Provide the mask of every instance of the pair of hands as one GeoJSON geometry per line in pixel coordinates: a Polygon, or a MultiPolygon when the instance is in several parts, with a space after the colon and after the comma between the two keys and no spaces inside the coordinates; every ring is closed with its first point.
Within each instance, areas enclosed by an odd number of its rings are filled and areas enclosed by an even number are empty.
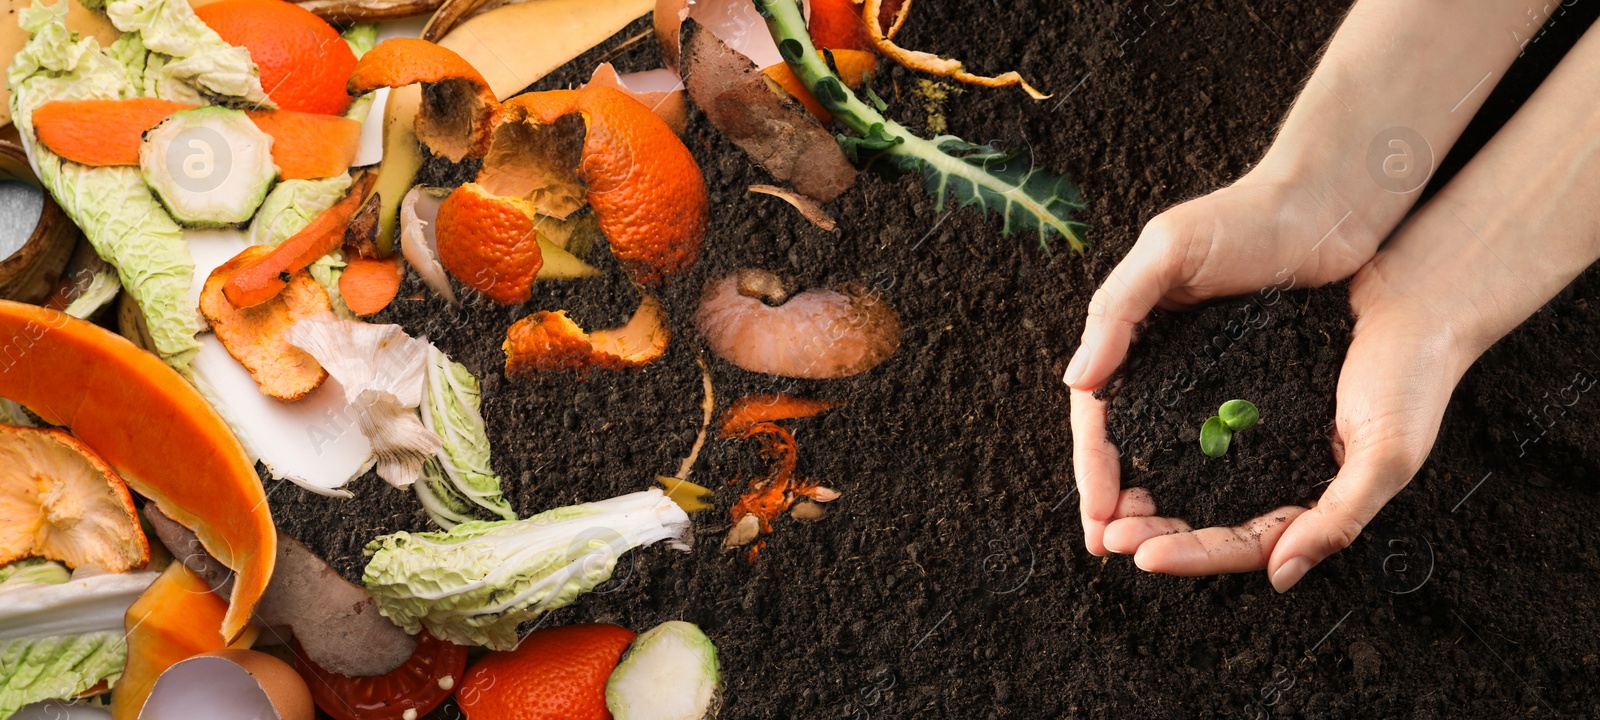
{"type": "Polygon", "coordinates": [[[1150,221],[1132,249],[1092,298],[1083,338],[1063,378],[1071,389],[1074,466],[1087,547],[1092,554],[1132,553],[1138,566],[1147,571],[1192,576],[1266,569],[1275,589],[1284,592],[1324,558],[1348,546],[1372,518],[1415,475],[1431,449],[1453,388],[1478,354],[1462,342],[1452,318],[1438,314],[1411,280],[1426,273],[1418,265],[1430,254],[1409,252],[1428,240],[1426,231],[1404,229],[1379,251],[1385,233],[1351,211],[1340,216],[1302,183],[1251,177],[1214,193],[1172,208],[1150,221]],[[1350,300],[1356,323],[1338,385],[1332,453],[1342,468],[1313,507],[1283,506],[1235,527],[1192,528],[1181,518],[1161,517],[1148,490],[1123,487],[1118,452],[1106,436],[1106,405],[1092,393],[1104,385],[1123,360],[1137,328],[1152,309],[1183,309],[1211,299],[1273,287],[1321,285],[1351,277],[1350,300]]]}

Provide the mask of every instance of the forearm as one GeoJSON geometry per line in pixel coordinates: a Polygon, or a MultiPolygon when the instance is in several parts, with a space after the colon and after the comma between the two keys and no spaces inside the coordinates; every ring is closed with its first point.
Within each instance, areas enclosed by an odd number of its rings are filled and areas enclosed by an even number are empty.
{"type": "Polygon", "coordinates": [[[1590,30],[1521,110],[1432,202],[1404,228],[1379,258],[1385,281],[1404,290],[1416,300],[1434,305],[1451,330],[1466,362],[1471,362],[1496,341],[1524,321],[1600,257],[1600,28],[1590,30]]]}
{"type": "Polygon", "coordinates": [[[1311,184],[1330,228],[1338,221],[1342,230],[1376,246],[1399,222],[1417,198],[1432,169],[1452,145],[1521,49],[1515,32],[1527,33],[1529,0],[1359,0],[1340,27],[1297,100],[1265,158],[1254,172],[1268,178],[1292,178],[1311,184]]]}

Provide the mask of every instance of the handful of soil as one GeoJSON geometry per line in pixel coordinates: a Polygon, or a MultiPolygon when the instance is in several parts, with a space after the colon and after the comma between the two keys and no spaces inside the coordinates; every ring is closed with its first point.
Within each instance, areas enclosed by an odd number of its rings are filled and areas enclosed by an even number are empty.
{"type": "Polygon", "coordinates": [[[1108,433],[1121,452],[1122,487],[1145,487],[1153,493],[1159,515],[1183,518],[1194,527],[1237,524],[1286,504],[1303,504],[1318,497],[1324,484],[1338,473],[1329,445],[1338,375],[1350,341],[1351,326],[1347,288],[1342,284],[1319,289],[1281,292],[1272,289],[1193,312],[1158,316],[1130,350],[1127,361],[1100,396],[1109,395],[1108,433]],[[1231,398],[1249,400],[1260,409],[1260,421],[1249,430],[1235,433],[1227,453],[1215,459],[1203,454],[1199,442],[1200,426],[1231,398]]]}

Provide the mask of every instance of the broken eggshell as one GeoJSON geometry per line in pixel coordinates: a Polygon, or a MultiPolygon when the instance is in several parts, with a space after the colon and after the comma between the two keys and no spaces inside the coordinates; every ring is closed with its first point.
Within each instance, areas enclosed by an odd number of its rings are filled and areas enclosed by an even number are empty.
{"type": "Polygon", "coordinates": [[[801,103],[779,89],[761,70],[783,62],[764,22],[750,0],[708,0],[691,4],[686,0],[658,0],[655,15],[655,33],[667,65],[683,78],[690,100],[703,111],[710,122],[777,179],[792,185],[801,193],[822,202],[834,199],[852,184],[857,173],[831,134],[801,103]]]}
{"type": "Polygon", "coordinates": [[[611,87],[621,91],[648,107],[659,117],[680,137],[684,136],[687,128],[688,106],[683,83],[674,72],[665,68],[624,74],[619,74],[610,63],[601,63],[583,87],[611,87]]]}
{"type": "Polygon", "coordinates": [[[277,658],[256,651],[231,649],[205,653],[182,661],[170,667],[159,676],[138,717],[142,720],[188,720],[195,717],[205,717],[214,720],[314,720],[314,707],[307,685],[290,666],[277,658]]]}
{"type": "Polygon", "coordinates": [[[872,369],[893,354],[900,344],[901,326],[897,315],[879,295],[854,283],[839,290],[813,288],[789,297],[777,276],[767,271],[745,269],[707,285],[692,321],[713,352],[744,370],[792,378],[813,379],[840,379],[872,369]]]}

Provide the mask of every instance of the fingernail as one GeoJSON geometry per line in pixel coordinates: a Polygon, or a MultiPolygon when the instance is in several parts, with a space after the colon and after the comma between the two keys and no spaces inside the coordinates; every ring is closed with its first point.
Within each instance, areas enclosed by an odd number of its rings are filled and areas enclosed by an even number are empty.
{"type": "Polygon", "coordinates": [[[1084,367],[1087,363],[1087,353],[1085,347],[1080,345],[1069,364],[1065,372],[1063,380],[1066,385],[1073,386],[1081,379],[1085,369],[1084,367]]]}
{"type": "Polygon", "coordinates": [[[1271,577],[1271,583],[1277,592],[1281,594],[1289,590],[1307,573],[1313,564],[1307,559],[1302,557],[1295,557],[1284,563],[1271,577]]]}

